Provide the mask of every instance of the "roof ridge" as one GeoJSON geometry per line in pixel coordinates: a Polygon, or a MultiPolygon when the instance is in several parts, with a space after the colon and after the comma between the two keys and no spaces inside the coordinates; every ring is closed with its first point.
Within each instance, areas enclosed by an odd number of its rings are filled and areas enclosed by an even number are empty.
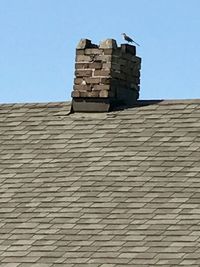
{"type": "MultiPolygon", "coordinates": [[[[71,101],[60,101],[56,102],[42,102],[36,103],[38,102],[26,103],[3,103],[1,104],[0,102],[0,110],[13,109],[18,109],[27,108],[32,109],[36,108],[36,109],[40,108],[44,109],[45,108],[52,108],[65,107],[71,110],[71,101]]],[[[145,106],[152,105],[183,105],[200,104],[200,99],[168,99],[164,100],[160,99],[153,99],[147,100],[143,99],[145,100],[139,100],[135,103],[133,107],[129,108],[131,109],[132,108],[145,106]]],[[[123,108],[122,106],[122,110],[124,110],[123,108]]]]}
{"type": "Polygon", "coordinates": [[[39,108],[50,107],[67,106],[71,106],[71,102],[69,101],[61,101],[59,102],[42,102],[36,103],[38,102],[26,103],[4,103],[6,104],[2,103],[2,105],[0,102],[0,108],[6,108],[10,107],[15,108],[27,108],[25,107],[32,108],[39,108]]]}
{"type": "Polygon", "coordinates": [[[145,105],[156,104],[163,105],[182,104],[199,104],[200,102],[200,98],[198,99],[160,99],[144,100],[146,99],[142,100],[138,100],[135,105],[136,106],[145,105]]]}

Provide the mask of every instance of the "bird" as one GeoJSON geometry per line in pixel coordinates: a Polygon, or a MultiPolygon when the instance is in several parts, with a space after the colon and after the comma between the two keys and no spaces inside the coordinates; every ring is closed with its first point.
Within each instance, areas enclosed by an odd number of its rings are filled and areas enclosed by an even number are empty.
{"type": "Polygon", "coordinates": [[[125,41],[132,43],[134,43],[138,46],[141,46],[131,38],[124,33],[120,34],[122,35],[125,41]]]}

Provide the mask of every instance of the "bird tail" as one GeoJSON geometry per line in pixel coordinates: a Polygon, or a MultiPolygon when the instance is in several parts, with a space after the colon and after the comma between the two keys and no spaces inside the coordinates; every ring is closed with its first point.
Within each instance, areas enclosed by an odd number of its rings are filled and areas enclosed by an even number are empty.
{"type": "Polygon", "coordinates": [[[137,46],[140,46],[137,42],[133,41],[137,46]]]}

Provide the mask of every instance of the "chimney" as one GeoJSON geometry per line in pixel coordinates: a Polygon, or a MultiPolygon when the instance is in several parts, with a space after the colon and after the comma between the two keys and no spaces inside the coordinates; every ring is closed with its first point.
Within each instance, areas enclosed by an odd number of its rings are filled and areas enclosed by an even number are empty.
{"type": "Polygon", "coordinates": [[[114,109],[120,108],[124,108],[133,106],[139,97],[139,93],[141,58],[136,56],[136,47],[128,44],[122,44],[118,48],[116,41],[112,39],[108,39],[99,43],[101,45],[92,44],[90,40],[86,39],[81,39],[77,47],[76,52],[75,74],[74,85],[72,95],[72,110],[75,112],[107,112],[114,109]]]}

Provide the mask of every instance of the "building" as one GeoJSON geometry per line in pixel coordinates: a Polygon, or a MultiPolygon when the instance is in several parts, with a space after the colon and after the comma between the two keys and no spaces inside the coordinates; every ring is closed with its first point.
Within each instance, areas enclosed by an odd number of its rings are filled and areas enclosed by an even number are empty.
{"type": "Polygon", "coordinates": [[[89,40],[81,40],[77,50],[76,76],[72,102],[35,104],[10,104],[0,105],[0,267],[139,267],[200,266],[200,127],[200,100],[184,100],[148,101],[138,100],[139,90],[139,69],[141,60],[135,56],[135,47],[127,45],[117,46],[113,40],[108,40],[99,46],[93,45],[89,40]],[[117,70],[118,61],[124,61],[130,69],[123,68],[127,80],[124,83],[121,67],[117,70]],[[135,73],[133,80],[129,79],[129,71],[135,73]]]}

